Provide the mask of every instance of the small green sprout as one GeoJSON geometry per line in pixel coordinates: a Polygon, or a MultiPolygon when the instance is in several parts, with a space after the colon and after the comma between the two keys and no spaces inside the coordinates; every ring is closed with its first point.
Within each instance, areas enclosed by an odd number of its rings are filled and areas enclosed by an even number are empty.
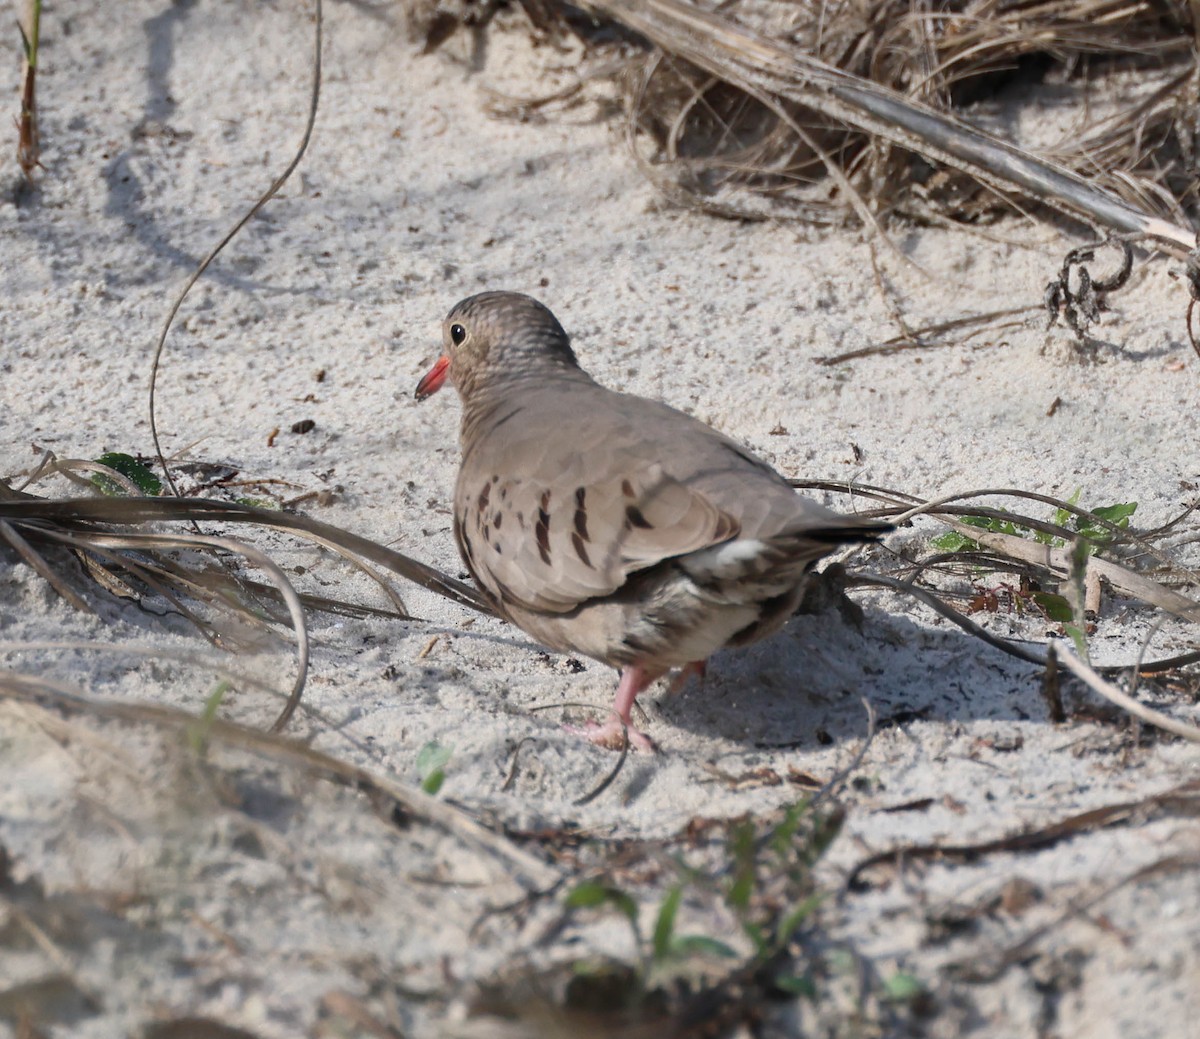
{"type": "MultiPolygon", "coordinates": [[[[159,496],[162,491],[162,485],[159,479],[143,464],[129,454],[117,452],[108,452],[99,457],[96,462],[116,471],[133,482],[145,496],[159,496]]],[[[91,480],[102,493],[108,496],[122,496],[126,493],[123,488],[111,479],[101,474],[94,474],[91,480]]]]}
{"type": "MultiPolygon", "coordinates": [[[[961,517],[959,522],[966,526],[978,528],[984,531],[1025,538],[1032,536],[1035,541],[1053,547],[1063,547],[1066,543],[1064,539],[1044,531],[1036,530],[1000,517],[969,517],[961,517]]],[[[1089,517],[1076,515],[1066,508],[1057,508],[1051,521],[1055,526],[1074,529],[1088,544],[1089,553],[1094,553],[1098,547],[1112,540],[1113,534],[1107,527],[1093,522],[1089,517]]],[[[1090,515],[1122,529],[1127,528],[1130,518],[1138,508],[1138,502],[1126,502],[1093,508],[1090,515]]],[[[937,549],[948,552],[979,551],[978,542],[957,530],[947,532],[932,539],[932,545],[937,549]]],[[[1077,489],[1068,501],[1068,505],[1076,505],[1082,489],[1077,489]]]]}
{"type": "Polygon", "coordinates": [[[445,779],[445,767],[452,756],[453,747],[445,746],[434,740],[425,744],[418,753],[416,761],[417,772],[421,778],[421,788],[426,794],[435,795],[441,788],[445,779]]]}

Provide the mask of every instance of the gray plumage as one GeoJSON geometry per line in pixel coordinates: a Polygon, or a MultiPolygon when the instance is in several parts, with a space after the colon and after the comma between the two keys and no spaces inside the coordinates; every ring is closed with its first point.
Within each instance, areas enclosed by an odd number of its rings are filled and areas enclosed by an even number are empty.
{"type": "MultiPolygon", "coordinates": [[[[887,525],[837,514],[797,494],[769,465],[715,429],[662,403],[604,388],[579,367],[565,332],[548,309],[527,295],[491,291],[465,300],[452,309],[444,322],[445,357],[417,388],[419,398],[436,391],[447,374],[462,398],[461,463],[455,493],[454,534],[469,570],[501,614],[549,648],[586,655],[624,670],[617,708],[624,724],[636,693],[673,667],[699,664],[722,646],[743,644],[770,635],[796,610],[811,565],[841,543],[875,537],[887,525]]],[[[609,726],[595,738],[611,743],[620,727],[609,726]]]]}

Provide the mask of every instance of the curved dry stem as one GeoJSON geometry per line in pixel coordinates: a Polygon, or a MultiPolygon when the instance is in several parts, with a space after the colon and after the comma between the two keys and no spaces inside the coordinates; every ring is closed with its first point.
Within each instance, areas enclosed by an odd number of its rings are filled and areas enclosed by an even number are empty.
{"type": "Polygon", "coordinates": [[[148,400],[149,421],[153,445],[167,483],[177,498],[179,493],[162,450],[156,417],[156,395],[159,370],[166,340],[180,307],[192,288],[216,257],[226,246],[278,191],[298,166],[306,151],[312,136],[320,95],[322,58],[323,0],[315,0],[315,19],[312,72],[313,78],[305,127],[300,145],[286,168],[255,203],[221,239],[195,269],[173,302],[156,342],[151,367],[148,400]]]}
{"type": "MultiPolygon", "coordinates": [[[[169,661],[183,665],[204,669],[240,688],[252,689],[270,696],[282,698],[287,694],[282,694],[275,684],[246,672],[234,669],[225,664],[222,657],[206,656],[169,647],[80,640],[33,640],[29,641],[0,641],[0,654],[40,652],[80,652],[117,655],[158,662],[169,661]]],[[[300,712],[325,726],[326,733],[336,736],[364,755],[379,757],[380,748],[356,738],[345,731],[344,723],[302,701],[298,708],[300,712]]]]}
{"type": "MultiPolygon", "coordinates": [[[[679,0],[585,0],[584,7],[605,16],[643,36],[664,53],[681,59],[752,96],[802,106],[829,120],[970,176],[983,186],[1001,193],[1014,192],[1073,216],[1116,231],[1145,234],[1163,241],[1176,256],[1186,255],[1195,246],[1193,230],[1147,212],[1098,186],[1095,179],[1003,140],[930,105],[807,53],[804,47],[754,31],[716,11],[705,10],[679,0]]],[[[1110,33],[1115,46],[1121,34],[1110,33]]]]}
{"type": "Polygon", "coordinates": [[[1093,691],[1139,719],[1191,742],[1200,742],[1200,728],[1173,719],[1135,700],[1114,684],[1105,680],[1090,666],[1067,649],[1057,655],[1057,662],[1064,666],[1084,682],[1093,691]]]}
{"type": "Polygon", "coordinates": [[[177,548],[192,547],[222,550],[242,557],[266,573],[273,581],[287,608],[296,640],[297,674],[283,709],[271,727],[272,732],[280,732],[291,718],[300,700],[306,680],[310,653],[307,627],[301,602],[294,588],[280,567],[269,556],[252,546],[233,539],[209,535],[176,533],[168,535],[148,533],[112,534],[90,531],[84,537],[61,530],[42,530],[47,538],[78,549],[87,550],[95,546],[116,549],[140,550],[156,548],[177,548]]]}
{"type": "Polygon", "coordinates": [[[1010,641],[993,635],[968,617],[950,606],[928,590],[910,582],[875,574],[855,574],[847,577],[847,587],[863,586],[884,588],[914,597],[955,625],[989,645],[1022,661],[1044,667],[1048,657],[1022,648],[1010,641]]]}
{"type": "Polygon", "coordinates": [[[504,863],[503,879],[510,880],[529,890],[549,890],[562,880],[561,873],[501,836],[483,827],[462,810],[389,776],[376,774],[286,737],[259,731],[220,719],[209,721],[177,709],[156,704],[104,700],[87,695],[50,680],[8,671],[0,671],[0,695],[22,702],[30,702],[64,712],[150,725],[183,737],[203,725],[205,741],[255,754],[259,757],[362,792],[386,802],[388,816],[398,811],[431,824],[504,863]]]}
{"type": "Polygon", "coordinates": [[[203,498],[45,499],[27,497],[0,501],[0,518],[31,523],[45,521],[66,524],[138,524],[150,522],[211,522],[244,523],[287,531],[304,538],[324,540],[366,560],[370,561],[460,605],[485,613],[493,612],[483,595],[469,586],[430,566],[371,540],[300,514],[285,513],[236,503],[203,498]]]}

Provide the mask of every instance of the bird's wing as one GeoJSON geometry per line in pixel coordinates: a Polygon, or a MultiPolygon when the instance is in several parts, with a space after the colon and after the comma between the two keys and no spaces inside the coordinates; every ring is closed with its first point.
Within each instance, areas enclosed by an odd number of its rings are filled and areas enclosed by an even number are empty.
{"type": "MultiPolygon", "coordinates": [[[[648,421],[644,408],[634,408],[633,421],[612,403],[621,395],[605,394],[564,395],[582,410],[562,412],[563,395],[556,396],[552,422],[529,401],[530,414],[507,416],[501,439],[467,452],[455,496],[456,533],[462,553],[477,580],[499,601],[546,612],[566,613],[588,600],[615,594],[633,573],[738,536],[739,519],[669,469],[671,453],[679,448],[671,442],[674,424],[648,421]]],[[[688,424],[688,434],[697,435],[685,415],[670,412],[688,424]]]]}

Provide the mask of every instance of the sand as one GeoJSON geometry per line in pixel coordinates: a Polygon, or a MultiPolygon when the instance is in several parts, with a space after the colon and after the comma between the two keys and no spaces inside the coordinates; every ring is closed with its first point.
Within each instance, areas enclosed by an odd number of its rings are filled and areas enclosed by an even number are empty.
{"type": "MultiPolygon", "coordinates": [[[[460,298],[488,287],[532,292],[557,312],[585,366],[604,383],[669,401],[745,442],[791,477],[877,484],[924,496],[1010,486],[1098,505],[1136,500],[1135,525],[1149,530],[1173,518],[1195,495],[1196,362],[1183,327],[1186,294],[1167,260],[1141,261],[1130,289],[1114,297],[1087,356],[1040,315],[967,343],[822,367],[815,360],[893,337],[895,305],[912,326],[1038,301],[1077,232],[1009,221],[979,233],[901,226],[895,253],[877,242],[884,293],[862,232],[722,221],[663,201],[623,149],[606,86],[590,85],[584,103],[519,120],[489,116],[490,99],[545,91],[539,70],[575,59],[530,45],[518,22],[420,57],[394,4],[336,4],[328,11],[324,91],[313,141],[299,172],[215,264],[186,301],[163,357],[157,412],[167,454],[227,465],[287,496],[333,491],[310,513],[460,575],[448,513],[457,458],[457,404],[449,392],[417,406],[411,389],[438,353],[440,318],[460,298]]],[[[0,728],[0,1037],[17,1036],[22,997],[46,1036],[190,1035],[181,1019],[204,1018],[263,1037],[388,1034],[348,1024],[354,1006],[407,1036],[502,1035],[498,1023],[467,1017],[474,982],[521,968],[632,954],[628,929],[611,913],[562,915],[562,892],[584,875],[562,856],[545,860],[564,886],[523,912],[484,913],[523,894],[514,866],[421,821],[397,828],[363,796],[247,753],[214,747],[205,763],[174,733],[3,702],[0,728]]],[[[1108,716],[1050,721],[1037,668],[999,654],[901,595],[860,592],[861,631],[834,612],[798,618],[771,642],[714,658],[704,686],[644,698],[659,755],[631,757],[612,787],[586,806],[574,804],[610,770],[614,758],[564,730],[562,704],[607,706],[616,676],[601,665],[546,654],[517,630],[418,590],[401,589],[418,622],[313,616],[314,657],[304,708],[288,732],[345,761],[415,784],[419,751],[434,740],[451,750],[439,799],[517,832],[572,827],[597,838],[670,838],[695,820],[766,814],[803,796],[788,770],[825,780],[853,762],[867,734],[866,697],[880,729],[838,799],[846,824],[817,871],[831,893],[864,856],[905,842],[981,842],[1102,806],[1139,800],[1199,778],[1194,748],[1108,716]]],[[[54,4],[43,18],[43,163],[34,200],[0,199],[0,475],[23,473],[48,449],[65,458],[151,451],[146,394],[153,344],[170,299],[196,263],[288,161],[304,124],[312,24],[296,5],[54,4]]],[[[876,1007],[860,1034],[1182,1038],[1200,1013],[1200,827],[1170,807],[1034,849],[876,871],[866,889],[826,902],[813,929],[830,948],[852,949],[880,980],[911,973],[930,995],[918,1009],[876,1007]],[[963,981],[963,963],[991,976],[963,981]],[[984,969],[1014,947],[1006,968],[984,969]]],[[[226,667],[252,673],[285,691],[296,666],[283,650],[234,659],[213,650],[186,625],[110,598],[93,618],[70,609],[29,569],[0,554],[1,665],[92,696],[200,709],[226,667]]],[[[346,564],[279,536],[259,540],[309,590],[385,606],[377,590],[346,564]]],[[[817,1000],[780,1008],[774,1034],[851,1034],[857,1025],[833,978],[817,1000]]],[[[1109,597],[1090,645],[1098,663],[1131,661],[1151,628],[1145,614],[1109,597]]],[[[887,570],[944,528],[924,518],[852,565],[887,570]]],[[[221,706],[224,717],[263,728],[279,703],[245,687],[221,706]]],[[[1042,639],[1050,625],[1001,612],[981,618],[997,633],[1042,639]]],[[[1189,629],[1170,622],[1152,636],[1150,657],[1189,649],[1189,629]]],[[[17,112],[19,62],[15,44],[0,68],[9,111],[17,112]]],[[[672,872],[632,888],[651,920],[672,872]]],[[[1194,691],[1155,702],[1195,722],[1194,691]]],[[[1169,550],[1187,566],[1198,562],[1185,527],[1169,550]]],[[[6,146],[0,176],[10,189],[20,175],[6,146]]],[[[720,924],[687,902],[692,931],[720,924]]],[[[41,492],[74,493],[60,477],[41,492]]]]}

